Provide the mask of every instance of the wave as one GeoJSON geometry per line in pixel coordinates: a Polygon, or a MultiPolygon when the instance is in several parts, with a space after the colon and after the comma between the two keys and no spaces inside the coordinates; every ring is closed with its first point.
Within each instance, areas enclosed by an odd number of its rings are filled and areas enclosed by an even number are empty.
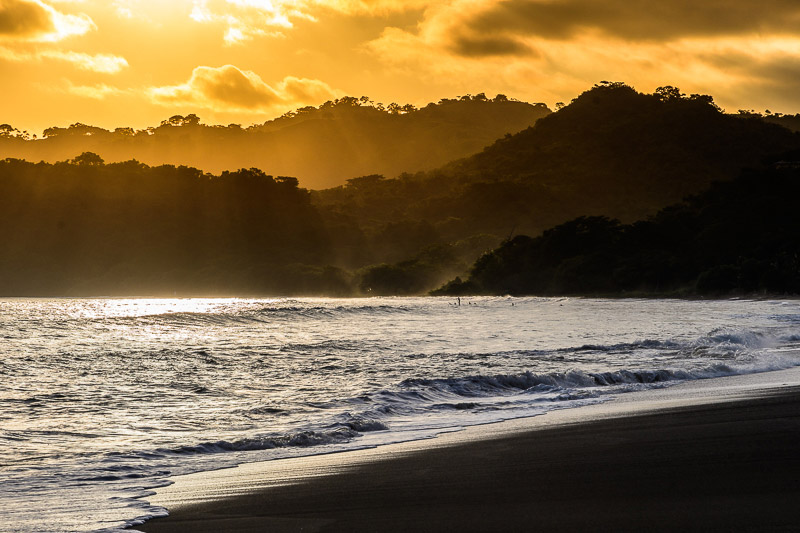
{"type": "Polygon", "coordinates": [[[693,341],[683,342],[672,340],[663,340],[647,339],[631,342],[606,345],[600,344],[588,344],[575,347],[563,348],[555,351],[562,352],[628,352],[642,349],[667,350],[676,350],[695,349],[699,347],[723,349],[734,347],[739,347],[753,350],[755,349],[770,348],[799,336],[774,336],[767,332],[760,331],[736,330],[725,328],[717,328],[708,334],[693,341]]]}
{"type": "Polygon", "coordinates": [[[680,348],[681,344],[677,342],[666,340],[667,341],[648,339],[627,343],[621,343],[608,345],[596,344],[588,344],[575,347],[558,349],[557,352],[581,352],[585,351],[608,352],[633,351],[639,349],[661,349],[680,348]]]}
{"type": "MultiPolygon", "coordinates": [[[[573,391],[577,389],[612,387],[623,385],[650,385],[754,373],[785,369],[800,364],[795,358],[776,358],[770,362],[735,365],[719,363],[688,369],[628,369],[604,372],[587,372],[579,370],[540,374],[529,372],[516,374],[480,375],[452,378],[409,378],[400,383],[401,392],[383,391],[383,395],[392,395],[407,400],[414,399],[430,399],[447,395],[465,398],[475,398],[530,393],[542,393],[558,391],[573,391]]],[[[446,408],[464,404],[445,404],[436,404],[446,408]]]]}
{"type": "MultiPolygon", "coordinates": [[[[303,430],[281,435],[267,435],[205,442],[194,445],[186,445],[139,453],[143,457],[155,457],[269,450],[292,447],[301,448],[348,443],[368,432],[391,430],[393,417],[414,414],[456,413],[488,409],[502,411],[506,408],[515,408],[600,397],[605,395],[680,382],[781,369],[798,365],[796,361],[783,360],[757,366],[735,366],[719,363],[691,369],[655,369],[619,370],[603,372],[586,372],[578,370],[540,374],[529,372],[514,374],[482,375],[447,378],[410,378],[402,381],[393,390],[383,390],[357,398],[363,404],[369,404],[371,408],[355,414],[346,412],[336,416],[333,422],[316,429],[303,430]]],[[[117,474],[120,479],[131,474],[117,474]]],[[[266,408],[267,412],[280,411],[266,408]]]]}
{"type": "MultiPolygon", "coordinates": [[[[660,354],[680,354],[701,361],[705,358],[711,356],[727,359],[734,359],[743,354],[749,354],[753,356],[766,349],[771,349],[784,345],[800,342],[800,335],[766,331],[737,330],[726,328],[718,328],[705,335],[696,339],[686,341],[646,339],[627,343],[607,344],[590,344],[554,350],[558,353],[631,353],[641,350],[646,350],[656,352],[660,354]]],[[[534,352],[537,356],[543,352],[534,352]]]]}
{"type": "Polygon", "coordinates": [[[96,322],[114,321],[123,323],[138,322],[180,326],[201,325],[229,325],[255,323],[265,323],[289,319],[306,318],[310,319],[343,317],[355,315],[387,315],[419,313],[421,309],[413,309],[409,306],[374,304],[352,305],[308,305],[291,304],[250,307],[224,308],[206,312],[192,311],[169,311],[161,313],[115,317],[99,317],[91,319],[96,322]]]}
{"type": "MultiPolygon", "coordinates": [[[[694,350],[702,347],[710,349],[723,349],[733,347],[741,347],[749,349],[770,348],[784,342],[795,340],[800,337],[796,335],[775,337],[763,332],[726,330],[722,327],[700,338],[690,341],[644,339],[631,342],[608,344],[588,344],[559,348],[552,350],[517,350],[505,352],[497,352],[493,355],[504,354],[516,354],[545,355],[553,353],[577,353],[586,352],[609,353],[628,353],[640,350],[667,350],[671,351],[694,350]]],[[[494,354],[463,354],[469,356],[492,355],[494,354]]]]}
{"type": "Polygon", "coordinates": [[[770,348],[776,346],[781,340],[765,332],[742,330],[733,330],[726,328],[717,328],[710,333],[705,337],[696,342],[701,345],[705,344],[714,346],[725,347],[740,347],[750,349],[770,348]]]}
{"type": "MultiPolygon", "coordinates": [[[[597,402],[614,394],[659,387],[686,381],[778,370],[800,365],[797,347],[790,344],[800,342],[800,335],[789,332],[759,332],[718,328],[699,338],[682,341],[645,339],[627,343],[583,345],[549,352],[633,352],[641,350],[648,357],[667,352],[681,355],[679,367],[661,368],[625,368],[602,371],[572,370],[548,372],[524,372],[446,377],[413,377],[396,382],[391,386],[342,399],[333,399],[315,406],[328,411],[312,426],[280,435],[263,435],[166,448],[139,455],[142,459],[190,456],[205,456],[216,465],[243,460],[242,456],[230,454],[228,461],[209,455],[294,448],[281,453],[296,454],[317,453],[314,447],[348,445],[368,433],[387,431],[389,436],[370,440],[369,445],[435,434],[442,429],[544,413],[553,409],[572,407],[597,402]],[[786,347],[790,349],[786,353],[770,349],[777,346],[786,347]],[[401,436],[405,430],[412,430],[406,437],[401,436]]],[[[101,472],[97,479],[103,481],[135,481],[141,475],[137,472],[101,472]]],[[[275,407],[262,406],[250,410],[251,415],[272,416],[286,412],[275,407]]],[[[349,346],[337,345],[336,350],[346,350],[349,346]]],[[[306,349],[320,348],[319,344],[311,344],[306,349]]]]}
{"type": "Polygon", "coordinates": [[[591,373],[576,370],[560,373],[539,374],[528,372],[518,374],[485,376],[481,375],[453,378],[428,379],[420,378],[405,379],[401,384],[402,387],[416,390],[423,398],[426,391],[449,394],[469,398],[518,394],[524,392],[548,392],[559,390],[629,384],[648,384],[708,377],[713,374],[726,375],[732,372],[730,368],[723,365],[715,365],[714,367],[695,373],[685,370],[623,370],[611,372],[591,373]]]}
{"type": "Polygon", "coordinates": [[[777,314],[770,316],[771,319],[780,322],[785,323],[796,324],[800,323],[800,314],[794,313],[789,314],[777,314]]]}
{"type": "Polygon", "coordinates": [[[346,443],[360,436],[364,433],[387,430],[389,426],[378,420],[360,417],[356,416],[347,421],[333,424],[322,430],[309,430],[280,435],[273,435],[250,437],[230,441],[222,440],[172,448],[164,448],[156,450],[156,454],[169,455],[201,454],[214,453],[267,450],[290,447],[307,447],[346,443]]]}

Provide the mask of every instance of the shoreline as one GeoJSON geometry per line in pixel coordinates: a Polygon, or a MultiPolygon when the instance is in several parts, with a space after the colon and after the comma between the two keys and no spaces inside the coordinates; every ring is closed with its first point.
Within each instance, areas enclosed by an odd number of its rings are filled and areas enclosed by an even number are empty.
{"type": "Polygon", "coordinates": [[[367,294],[335,295],[303,294],[241,294],[229,293],[208,295],[203,293],[166,294],[114,295],[0,295],[0,299],[11,300],[52,300],[56,299],[77,300],[124,300],[128,299],[157,300],[190,300],[194,299],[205,300],[264,300],[297,299],[358,300],[366,300],[380,298],[394,298],[398,299],[409,298],[443,299],[464,298],[509,298],[566,299],[613,300],[669,300],[692,301],[800,301],[800,294],[741,293],[725,294],[666,293],[644,292],[589,294],[551,294],[547,295],[533,294],[433,294],[429,291],[424,293],[383,295],[367,294]]]}
{"type": "Polygon", "coordinates": [[[149,533],[188,531],[437,531],[455,529],[469,531],[551,529],[687,529],[786,530],[795,525],[795,507],[800,498],[800,453],[794,453],[800,438],[800,368],[785,370],[692,381],[664,388],[624,394],[608,402],[576,408],[551,411],[543,415],[471,427],[434,438],[353,451],[245,464],[233,468],[170,478],[175,484],[161,489],[148,502],[168,509],[170,516],[149,521],[133,529],[149,533]]]}

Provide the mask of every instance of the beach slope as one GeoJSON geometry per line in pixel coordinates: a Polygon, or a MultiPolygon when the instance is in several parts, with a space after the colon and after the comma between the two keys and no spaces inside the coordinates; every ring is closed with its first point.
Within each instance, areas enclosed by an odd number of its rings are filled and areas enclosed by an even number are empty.
{"type": "Polygon", "coordinates": [[[715,385],[695,384],[631,395],[634,399],[552,413],[543,416],[446,435],[431,441],[385,446],[370,450],[262,463],[214,473],[186,476],[152,501],[169,509],[171,516],[136,527],[143,532],[306,531],[627,531],[655,530],[796,531],[800,528],[800,389],[797,369],[761,375],[709,380],[715,385]]]}

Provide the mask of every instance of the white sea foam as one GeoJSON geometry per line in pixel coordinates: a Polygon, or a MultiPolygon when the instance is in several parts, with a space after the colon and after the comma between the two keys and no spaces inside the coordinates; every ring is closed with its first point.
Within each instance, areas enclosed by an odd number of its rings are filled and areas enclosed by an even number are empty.
{"type": "Polygon", "coordinates": [[[254,461],[428,437],[440,431],[603,401],[613,395],[691,380],[788,368],[800,364],[800,306],[797,302],[541,299],[476,298],[463,300],[461,308],[442,298],[391,298],[360,300],[290,299],[264,300],[57,300],[0,300],[0,531],[114,531],[165,511],[148,505],[146,495],[172,475],[254,461]]]}

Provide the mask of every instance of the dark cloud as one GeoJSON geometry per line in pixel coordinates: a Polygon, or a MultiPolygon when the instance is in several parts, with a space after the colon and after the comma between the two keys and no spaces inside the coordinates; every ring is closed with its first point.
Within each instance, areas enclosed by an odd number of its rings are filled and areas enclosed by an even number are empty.
{"type": "Polygon", "coordinates": [[[29,37],[52,32],[55,28],[52,17],[52,12],[40,3],[20,0],[0,0],[0,36],[23,37],[29,37]]]}
{"type": "Polygon", "coordinates": [[[748,102],[771,101],[778,105],[784,106],[792,113],[798,113],[797,96],[800,92],[800,57],[784,53],[760,54],[747,54],[740,52],[732,52],[725,54],[708,54],[699,56],[703,61],[729,74],[735,75],[740,79],[735,90],[744,96],[742,100],[748,102]]]}
{"type": "MultiPolygon", "coordinates": [[[[754,96],[765,97],[774,102],[773,110],[791,113],[799,113],[797,98],[800,90],[800,59],[795,58],[789,61],[770,62],[760,66],[761,78],[752,82],[754,96]]],[[[760,101],[754,97],[749,101],[760,101]]]]}
{"type": "Polygon", "coordinates": [[[479,36],[475,37],[467,36],[460,36],[454,39],[450,46],[453,52],[463,56],[473,57],[496,56],[533,56],[538,55],[528,46],[513,37],[499,36],[479,36]]]}
{"type": "Polygon", "coordinates": [[[586,30],[592,30],[623,39],[638,41],[668,40],[684,37],[732,35],[754,32],[796,32],[800,25],[800,0],[686,0],[504,0],[466,19],[469,30],[487,36],[510,33],[543,37],[550,39],[569,39],[586,30]]]}

